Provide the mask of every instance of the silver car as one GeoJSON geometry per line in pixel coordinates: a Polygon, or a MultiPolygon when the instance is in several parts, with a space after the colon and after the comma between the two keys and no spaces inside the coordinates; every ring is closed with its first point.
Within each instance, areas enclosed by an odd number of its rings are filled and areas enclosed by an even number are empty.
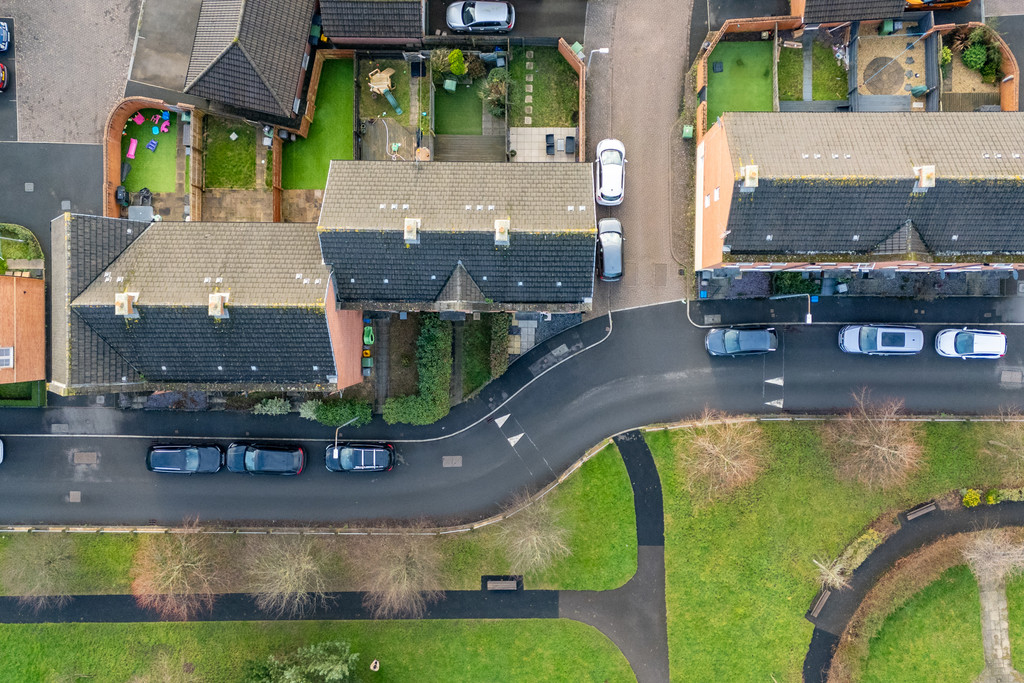
{"type": "Polygon", "coordinates": [[[839,333],[839,347],[843,352],[873,355],[910,355],[919,353],[923,348],[923,333],[918,328],[899,326],[873,325],[850,325],[842,328],[839,333]]]}
{"type": "Polygon", "coordinates": [[[449,28],[454,32],[493,33],[506,33],[512,30],[515,22],[515,14],[513,6],[506,2],[482,1],[453,2],[446,10],[446,21],[449,28]]]}
{"type": "Polygon", "coordinates": [[[603,281],[619,281],[623,274],[623,242],[622,227],[620,221],[614,218],[604,218],[599,221],[598,228],[598,268],[599,278],[603,281]]]}

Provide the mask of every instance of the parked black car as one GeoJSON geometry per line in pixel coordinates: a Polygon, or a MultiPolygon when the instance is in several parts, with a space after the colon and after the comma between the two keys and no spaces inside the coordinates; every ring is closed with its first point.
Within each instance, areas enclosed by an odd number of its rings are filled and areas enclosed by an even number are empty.
{"type": "Polygon", "coordinates": [[[221,447],[214,445],[207,446],[185,445],[156,445],[149,448],[146,460],[146,466],[148,470],[154,472],[178,474],[213,473],[217,472],[225,465],[225,453],[221,447]]]}
{"type": "Polygon", "coordinates": [[[778,349],[778,339],[774,328],[717,328],[709,331],[706,337],[705,347],[711,356],[737,356],[769,353],[778,349]]]}
{"type": "Polygon", "coordinates": [[[334,472],[375,472],[388,471],[393,468],[395,460],[395,450],[392,444],[381,442],[342,442],[335,445],[329,445],[326,450],[325,463],[328,470],[334,472]]]}
{"type": "Polygon", "coordinates": [[[302,447],[291,445],[246,444],[232,443],[227,449],[227,469],[232,472],[246,472],[252,474],[298,475],[303,470],[305,462],[305,455],[302,447]]]}

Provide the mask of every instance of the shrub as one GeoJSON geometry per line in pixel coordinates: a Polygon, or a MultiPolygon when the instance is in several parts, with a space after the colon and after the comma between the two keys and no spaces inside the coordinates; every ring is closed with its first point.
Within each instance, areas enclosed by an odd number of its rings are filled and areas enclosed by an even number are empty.
{"type": "Polygon", "coordinates": [[[309,420],[317,420],[317,412],[323,404],[323,401],[319,399],[314,399],[303,402],[299,407],[299,413],[302,418],[309,420]]]}
{"type": "Polygon", "coordinates": [[[1019,502],[1024,501],[1024,488],[1014,488],[1012,489],[1002,489],[998,490],[998,496],[1000,501],[1006,501],[1019,502]]]}
{"type": "Polygon", "coordinates": [[[287,414],[291,408],[289,400],[283,397],[266,398],[252,408],[253,415],[266,415],[275,416],[287,414]]]}
{"type": "Polygon", "coordinates": [[[800,272],[779,272],[773,274],[771,280],[771,287],[773,295],[798,294],[820,294],[821,288],[820,281],[809,278],[804,278],[800,272]]]}
{"type": "Polygon", "coordinates": [[[348,544],[348,564],[362,591],[364,607],[376,618],[421,617],[429,604],[443,597],[444,561],[440,550],[439,539],[436,535],[423,535],[424,526],[420,524],[388,534],[372,535],[355,539],[348,544]]]}
{"type": "Polygon", "coordinates": [[[327,575],[337,573],[336,568],[329,568],[327,557],[320,539],[316,537],[292,535],[260,535],[246,540],[245,563],[250,582],[250,591],[258,607],[265,612],[280,616],[297,616],[326,603],[327,575]]]}
{"type": "Polygon", "coordinates": [[[450,407],[450,390],[452,366],[452,327],[450,322],[440,320],[437,314],[431,313],[421,315],[416,357],[418,376],[418,395],[387,398],[383,413],[384,419],[389,425],[400,422],[417,425],[431,424],[448,414],[450,407]]]}
{"type": "Polygon", "coordinates": [[[940,66],[944,67],[950,64],[952,60],[952,51],[948,46],[943,46],[941,51],[940,62],[940,66]]]}
{"type": "Polygon", "coordinates": [[[961,53],[969,47],[971,43],[970,39],[971,31],[969,27],[964,26],[950,33],[949,37],[952,50],[961,53]]]}
{"type": "Polygon", "coordinates": [[[680,463],[690,490],[709,501],[755,479],[762,467],[761,462],[764,445],[760,426],[750,423],[724,422],[725,415],[705,409],[700,421],[693,429],[691,443],[681,456],[680,463]]]}
{"type": "Polygon", "coordinates": [[[369,401],[336,398],[323,401],[318,401],[319,405],[314,408],[315,418],[318,422],[328,426],[342,426],[350,423],[355,428],[369,423],[372,419],[372,407],[369,401]]]}
{"type": "Polygon", "coordinates": [[[493,313],[491,317],[490,366],[492,378],[500,377],[508,368],[509,355],[508,348],[509,327],[511,323],[511,315],[507,313],[493,313]]]}
{"type": "Polygon", "coordinates": [[[997,46],[991,44],[987,49],[987,60],[981,68],[980,72],[983,82],[990,83],[994,83],[999,79],[1001,75],[1002,57],[997,46]]]}
{"type": "Polygon", "coordinates": [[[451,73],[456,76],[461,76],[467,73],[467,68],[462,50],[455,47],[449,54],[449,63],[451,73]]]}
{"type": "Polygon", "coordinates": [[[507,69],[499,67],[491,70],[484,88],[479,93],[489,112],[496,117],[504,117],[506,112],[506,103],[509,81],[509,74],[507,69]]]}
{"type": "Polygon", "coordinates": [[[294,653],[279,657],[272,655],[264,662],[251,663],[245,680],[255,683],[291,683],[306,682],[339,683],[350,680],[359,657],[358,653],[351,653],[349,643],[341,641],[319,643],[301,648],[294,653]]]}
{"type": "Polygon", "coordinates": [[[972,70],[979,71],[985,64],[988,57],[988,51],[985,45],[975,44],[963,52],[962,56],[962,60],[965,66],[972,70]]]}
{"type": "Polygon", "coordinates": [[[142,536],[133,562],[131,591],[140,607],[154,610],[165,620],[186,620],[200,612],[211,609],[220,584],[220,575],[209,536],[200,531],[197,520],[189,520],[178,533],[142,536]]]}
{"type": "Polygon", "coordinates": [[[981,501],[981,496],[979,491],[975,489],[967,489],[962,498],[962,502],[965,507],[974,507],[979,505],[981,501]]]}
{"type": "Polygon", "coordinates": [[[474,80],[478,79],[486,75],[487,72],[485,63],[478,57],[474,55],[466,59],[467,75],[474,80]]]}
{"type": "Polygon", "coordinates": [[[435,85],[441,85],[445,78],[446,74],[450,73],[450,65],[449,58],[450,50],[447,48],[438,48],[431,51],[430,56],[430,60],[432,80],[435,85]]]}
{"type": "Polygon", "coordinates": [[[558,515],[547,496],[531,502],[529,493],[523,492],[514,497],[509,509],[516,512],[498,524],[496,537],[509,559],[511,571],[515,573],[525,573],[546,569],[557,560],[571,554],[568,529],[561,523],[558,515]]]}
{"type": "Polygon", "coordinates": [[[986,492],[985,499],[985,504],[990,505],[996,504],[1000,502],[1001,498],[1000,493],[997,489],[991,489],[986,492]]]}

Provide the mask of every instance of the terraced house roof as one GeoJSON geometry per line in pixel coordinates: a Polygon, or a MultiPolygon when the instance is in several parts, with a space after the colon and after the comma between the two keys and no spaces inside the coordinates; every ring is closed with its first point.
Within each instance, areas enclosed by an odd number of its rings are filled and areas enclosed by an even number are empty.
{"type": "Polygon", "coordinates": [[[294,118],[293,104],[299,85],[306,42],[308,38],[315,0],[203,0],[184,86],[184,92],[240,108],[290,118],[294,118]]]}
{"type": "Polygon", "coordinates": [[[905,0],[806,0],[803,17],[806,24],[854,21],[876,19],[887,19],[900,17],[904,8],[905,0]]]}
{"type": "Polygon", "coordinates": [[[321,10],[324,33],[333,38],[418,38],[423,36],[422,6],[418,0],[321,0],[321,10]]]}

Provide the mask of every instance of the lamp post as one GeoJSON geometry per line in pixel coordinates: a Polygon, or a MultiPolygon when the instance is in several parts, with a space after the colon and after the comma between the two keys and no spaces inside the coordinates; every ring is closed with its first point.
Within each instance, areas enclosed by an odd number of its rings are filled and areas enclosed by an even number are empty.
{"type": "Polygon", "coordinates": [[[801,294],[774,295],[769,297],[770,300],[775,300],[792,298],[806,296],[807,298],[807,312],[805,320],[806,324],[812,324],[811,303],[811,295],[807,293],[803,293],[801,294]]]}
{"type": "Polygon", "coordinates": [[[605,47],[603,48],[599,48],[591,50],[588,56],[587,62],[586,66],[589,71],[590,62],[592,58],[594,53],[607,54],[609,53],[609,48],[605,47]]]}

